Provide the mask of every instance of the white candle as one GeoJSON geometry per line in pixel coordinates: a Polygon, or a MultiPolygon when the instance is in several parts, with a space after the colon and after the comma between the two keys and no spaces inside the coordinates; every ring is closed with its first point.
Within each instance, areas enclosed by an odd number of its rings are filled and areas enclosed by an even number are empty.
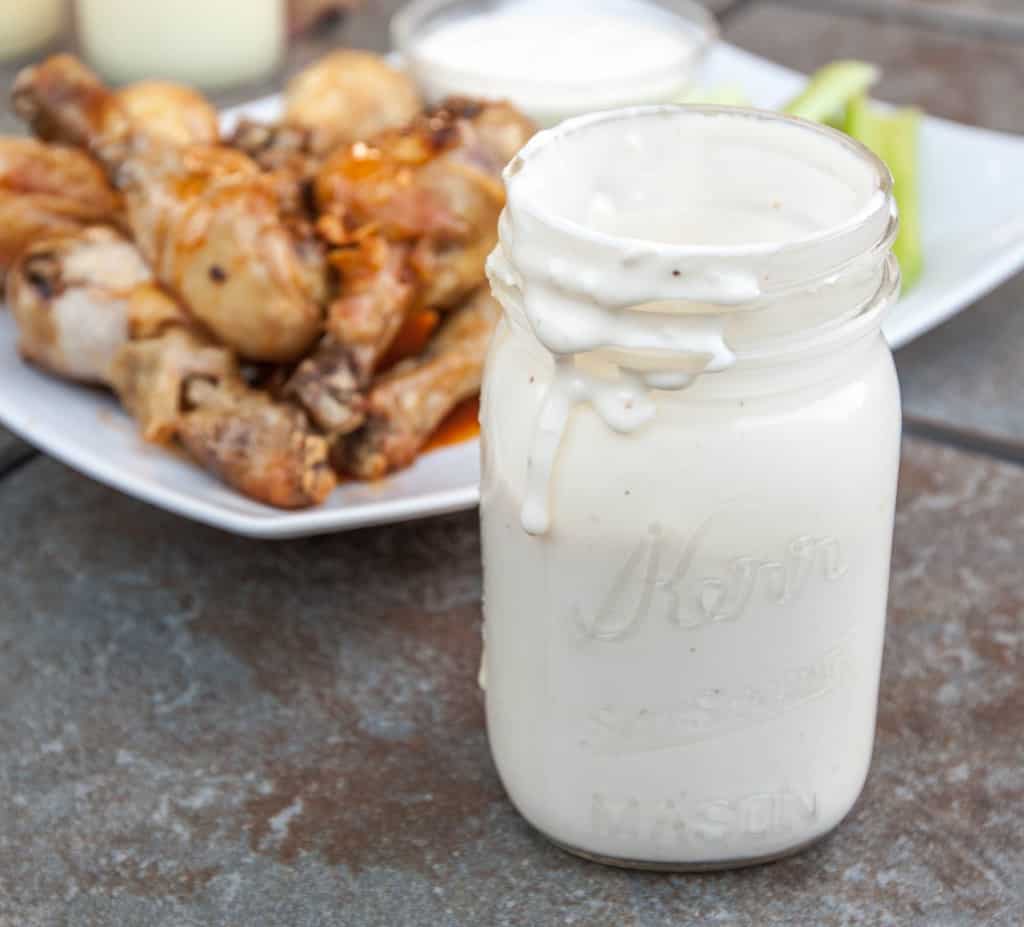
{"type": "Polygon", "coordinates": [[[36,51],[55,39],[61,28],[63,20],[64,4],[62,0],[0,0],[0,60],[18,58],[36,51]]]}
{"type": "Polygon", "coordinates": [[[214,89],[266,78],[281,61],[285,45],[285,0],[176,0],[172,3],[149,0],[78,0],[79,31],[83,49],[93,65],[112,81],[123,82],[153,77],[181,81],[214,89]]]}

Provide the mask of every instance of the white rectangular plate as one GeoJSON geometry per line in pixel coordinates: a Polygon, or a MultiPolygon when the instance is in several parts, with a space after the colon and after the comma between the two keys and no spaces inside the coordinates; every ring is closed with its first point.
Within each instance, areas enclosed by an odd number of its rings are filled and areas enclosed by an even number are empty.
{"type": "MultiPolygon", "coordinates": [[[[102,392],[67,384],[37,372],[17,359],[15,326],[9,314],[0,312],[0,422],[36,446],[83,473],[151,504],[230,532],[264,538],[308,536],[471,508],[478,502],[479,445],[474,441],[424,454],[412,468],[378,484],[344,484],[319,509],[287,513],[249,501],[175,454],[145,444],[128,418],[113,399],[102,392]]],[[[893,347],[899,347],[961,310],[1024,266],[1024,138],[977,129],[928,117],[922,131],[922,221],[926,269],[918,284],[892,311],[884,329],[893,347]]],[[[708,88],[732,83],[744,88],[758,106],[777,108],[802,86],[802,75],[723,43],[709,56],[700,82],[708,88]]],[[[280,101],[271,97],[240,109],[255,118],[274,118],[280,101]]]]}

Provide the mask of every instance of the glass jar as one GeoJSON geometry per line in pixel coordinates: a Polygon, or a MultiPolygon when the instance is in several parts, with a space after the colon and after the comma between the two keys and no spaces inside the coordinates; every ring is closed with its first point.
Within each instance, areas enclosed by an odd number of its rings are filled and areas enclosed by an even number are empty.
{"type": "Polygon", "coordinates": [[[173,3],[144,0],[76,0],[77,24],[81,46],[89,62],[106,78],[116,84],[157,77],[216,90],[254,82],[269,77],[282,62],[286,47],[286,0],[177,0],[173,3]]]}
{"type": "Polygon", "coordinates": [[[488,273],[506,314],[492,345],[484,381],[482,514],[487,722],[494,759],[512,801],[536,828],[566,849],[601,861],[644,868],[699,869],[747,865],[795,852],[838,825],[860,793],[870,763],[884,629],[900,438],[899,383],[879,323],[898,291],[898,269],[890,253],[896,222],[890,175],[875,155],[840,133],[780,115],[717,107],[656,107],[582,117],[536,137],[507,169],[508,201],[488,273]]]}

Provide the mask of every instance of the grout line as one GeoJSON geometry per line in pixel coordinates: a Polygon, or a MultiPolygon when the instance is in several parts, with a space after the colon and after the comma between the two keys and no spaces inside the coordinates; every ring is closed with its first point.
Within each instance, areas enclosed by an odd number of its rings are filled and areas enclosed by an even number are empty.
{"type": "Polygon", "coordinates": [[[970,429],[963,429],[941,421],[905,414],[903,421],[904,436],[922,439],[935,443],[971,452],[1024,467],[1024,442],[1000,437],[970,429]]]}
{"type": "Polygon", "coordinates": [[[39,456],[39,451],[27,445],[16,445],[0,455],[0,481],[11,475],[39,456]]]}
{"type": "Polygon", "coordinates": [[[1012,42],[1024,39],[1024,19],[1004,17],[936,8],[915,4],[894,6],[889,0],[785,0],[773,0],[784,5],[799,7],[812,11],[850,17],[864,17],[884,22],[926,27],[955,36],[994,39],[1012,42]]]}

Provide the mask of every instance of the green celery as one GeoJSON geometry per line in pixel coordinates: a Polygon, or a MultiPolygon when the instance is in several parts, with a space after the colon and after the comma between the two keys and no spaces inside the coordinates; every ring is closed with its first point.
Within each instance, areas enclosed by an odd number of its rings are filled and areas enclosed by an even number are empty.
{"type": "Polygon", "coordinates": [[[874,151],[888,166],[894,178],[894,193],[900,217],[900,230],[894,246],[894,252],[899,262],[905,288],[913,286],[923,270],[923,255],[920,236],[919,183],[918,173],[920,112],[912,108],[887,111],[876,108],[863,94],[849,102],[847,109],[846,132],[874,151]]]}
{"type": "Polygon", "coordinates": [[[837,117],[851,99],[865,92],[879,79],[879,69],[870,63],[854,60],[839,60],[826,65],[811,76],[803,91],[783,108],[784,113],[818,122],[829,122],[837,117]]]}
{"type": "Polygon", "coordinates": [[[905,287],[909,288],[918,280],[923,268],[923,256],[920,235],[920,229],[918,156],[919,148],[920,111],[911,107],[895,111],[889,118],[884,147],[884,158],[894,176],[894,192],[900,215],[900,231],[894,246],[894,251],[899,261],[905,287]]]}
{"type": "Polygon", "coordinates": [[[849,135],[856,139],[884,159],[884,114],[871,105],[868,95],[861,92],[847,103],[845,123],[839,127],[849,135]]]}

